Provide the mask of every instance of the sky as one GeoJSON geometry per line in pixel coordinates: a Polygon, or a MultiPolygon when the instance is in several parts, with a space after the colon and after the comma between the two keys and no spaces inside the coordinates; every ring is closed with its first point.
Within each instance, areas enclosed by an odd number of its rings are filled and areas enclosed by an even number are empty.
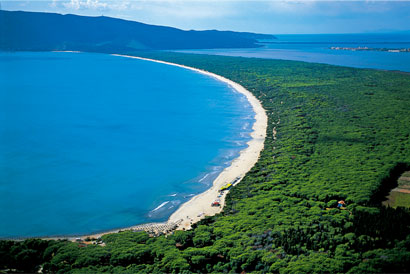
{"type": "Polygon", "coordinates": [[[2,9],[7,10],[37,11],[94,16],[109,16],[151,24],[177,27],[185,30],[194,29],[199,30],[210,29],[244,31],[272,34],[358,33],[405,31],[410,31],[410,1],[371,1],[367,0],[355,1],[325,1],[309,0],[305,1],[289,0],[197,0],[131,0],[119,1],[97,0],[56,0],[46,1],[42,0],[20,1],[0,1],[2,9]]]}

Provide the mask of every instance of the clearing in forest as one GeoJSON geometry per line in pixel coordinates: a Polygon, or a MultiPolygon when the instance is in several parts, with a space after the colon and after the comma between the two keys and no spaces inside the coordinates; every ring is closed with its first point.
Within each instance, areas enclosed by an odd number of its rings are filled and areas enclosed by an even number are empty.
{"type": "Polygon", "coordinates": [[[383,205],[393,207],[393,208],[400,207],[410,207],[410,171],[405,171],[397,181],[398,185],[396,188],[392,189],[388,196],[387,195],[387,200],[383,202],[383,205]]]}

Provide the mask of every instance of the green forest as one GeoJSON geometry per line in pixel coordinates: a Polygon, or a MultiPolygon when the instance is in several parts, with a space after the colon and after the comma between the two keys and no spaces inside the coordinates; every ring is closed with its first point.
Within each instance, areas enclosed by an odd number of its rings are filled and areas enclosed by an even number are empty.
{"type": "Polygon", "coordinates": [[[67,273],[107,272],[118,273],[322,273],[410,272],[410,209],[402,207],[386,207],[381,204],[403,172],[410,170],[410,75],[405,73],[351,68],[303,62],[160,52],[128,53],[129,54],[174,62],[214,72],[241,84],[255,95],[262,103],[269,118],[265,145],[258,162],[239,184],[230,190],[222,214],[204,219],[189,231],[176,231],[170,235],[151,237],[144,232],[128,231],[102,236],[103,245],[80,245],[75,242],[32,239],[21,241],[0,241],[0,269],[7,271],[67,273]],[[341,210],[337,206],[339,199],[347,203],[341,210]]]}

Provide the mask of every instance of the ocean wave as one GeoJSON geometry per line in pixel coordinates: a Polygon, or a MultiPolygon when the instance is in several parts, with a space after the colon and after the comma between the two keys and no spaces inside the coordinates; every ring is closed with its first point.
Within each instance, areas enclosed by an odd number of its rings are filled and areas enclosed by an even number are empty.
{"type": "Polygon", "coordinates": [[[200,179],[199,178],[199,182],[201,182],[209,176],[209,173],[208,173],[200,179]]]}
{"type": "Polygon", "coordinates": [[[241,141],[233,141],[233,143],[237,146],[241,146],[245,145],[245,142],[241,141]]]}
{"type": "Polygon", "coordinates": [[[239,91],[232,86],[230,84],[229,86],[233,93],[239,93],[239,91]]]}
{"type": "Polygon", "coordinates": [[[215,173],[221,170],[221,167],[219,166],[213,166],[212,169],[213,171],[214,169],[213,173],[215,173]]]}
{"type": "Polygon", "coordinates": [[[242,125],[242,130],[245,130],[249,128],[250,124],[251,123],[245,122],[247,123],[244,123],[243,127],[242,125]]]}
{"type": "Polygon", "coordinates": [[[240,135],[241,138],[249,137],[250,133],[248,132],[241,132],[240,135]]]}
{"type": "Polygon", "coordinates": [[[236,152],[237,151],[229,151],[226,155],[225,154],[223,158],[226,159],[231,159],[235,156],[236,152]]]}
{"type": "Polygon", "coordinates": [[[254,115],[247,115],[247,116],[240,118],[243,120],[254,120],[254,115]]]}
{"type": "Polygon", "coordinates": [[[172,206],[170,208],[175,206],[181,204],[181,201],[179,200],[175,200],[171,202],[172,206]]]}
{"type": "Polygon", "coordinates": [[[226,161],[222,164],[225,166],[229,166],[231,164],[232,160],[228,160],[230,161],[226,161]]]}
{"type": "Polygon", "coordinates": [[[150,212],[154,212],[165,206],[165,205],[169,203],[169,201],[165,201],[167,202],[164,202],[157,207],[150,212]]]}

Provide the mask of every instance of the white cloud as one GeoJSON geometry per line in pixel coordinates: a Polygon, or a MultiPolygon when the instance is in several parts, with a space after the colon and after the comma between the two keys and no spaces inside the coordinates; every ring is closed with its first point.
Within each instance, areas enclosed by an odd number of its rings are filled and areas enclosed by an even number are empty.
{"type": "Polygon", "coordinates": [[[166,17],[168,16],[189,19],[217,18],[225,16],[229,16],[235,12],[231,7],[232,2],[228,1],[206,1],[198,1],[160,0],[152,1],[146,0],[141,1],[132,1],[130,7],[132,9],[137,10],[143,10],[150,14],[154,16],[162,16],[166,17]]]}
{"type": "Polygon", "coordinates": [[[129,8],[130,6],[131,1],[113,1],[91,0],[73,0],[67,1],[53,0],[52,4],[50,5],[53,7],[63,7],[67,9],[76,10],[125,10],[129,8]]]}
{"type": "Polygon", "coordinates": [[[98,0],[71,0],[70,2],[66,3],[62,3],[63,6],[69,9],[79,10],[80,9],[105,9],[107,8],[107,4],[105,3],[103,3],[98,0]]]}
{"type": "Polygon", "coordinates": [[[290,13],[297,13],[301,12],[305,13],[310,12],[311,9],[316,5],[316,1],[296,1],[290,0],[292,1],[287,0],[289,1],[270,1],[266,2],[268,5],[268,11],[276,11],[290,13]]]}
{"type": "MultiPolygon", "coordinates": [[[[80,11],[125,11],[129,12],[136,11],[144,11],[150,14],[161,16],[172,16],[190,18],[214,18],[228,15],[236,12],[231,7],[236,3],[242,3],[241,0],[175,0],[127,0],[123,1],[101,0],[50,0],[49,6],[53,8],[80,11]]],[[[35,2],[40,0],[31,0],[35,2]]]]}

